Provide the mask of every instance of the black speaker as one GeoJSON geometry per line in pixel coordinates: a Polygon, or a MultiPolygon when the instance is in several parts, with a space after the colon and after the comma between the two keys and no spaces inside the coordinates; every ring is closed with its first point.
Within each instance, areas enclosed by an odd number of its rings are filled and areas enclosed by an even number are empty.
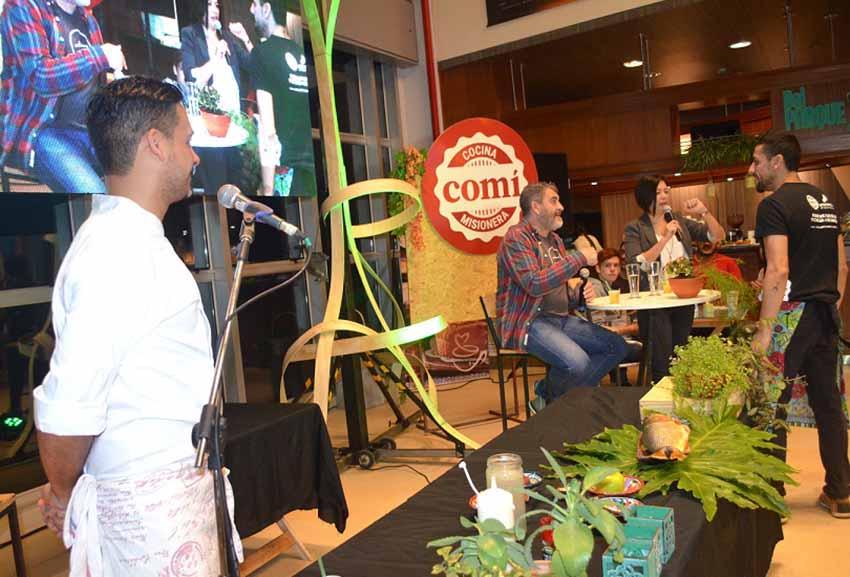
{"type": "Polygon", "coordinates": [[[557,186],[559,191],[560,201],[564,208],[564,226],[558,232],[563,238],[574,236],[575,222],[573,211],[573,196],[570,186],[567,155],[563,153],[533,153],[539,181],[551,182],[557,186]]]}

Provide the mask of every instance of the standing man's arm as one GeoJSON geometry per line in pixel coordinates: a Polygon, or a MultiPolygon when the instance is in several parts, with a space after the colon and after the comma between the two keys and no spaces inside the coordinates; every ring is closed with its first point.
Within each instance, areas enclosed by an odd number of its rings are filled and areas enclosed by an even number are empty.
{"type": "Polygon", "coordinates": [[[766,352],[770,342],[772,330],[772,323],[777,317],[785,294],[789,272],[788,249],[788,237],[783,235],[771,235],[764,238],[765,253],[767,262],[763,282],[763,298],[761,307],[759,328],[753,339],[752,347],[755,352],[766,352]]]}
{"type": "Polygon", "coordinates": [[[42,490],[42,497],[39,501],[39,507],[49,528],[62,535],[65,512],[74,487],[83,470],[94,438],[93,436],[61,436],[37,431],[39,452],[42,464],[49,482],[42,490]]]}
{"type": "Polygon", "coordinates": [[[262,132],[259,136],[261,149],[266,148],[270,154],[261,154],[261,169],[263,190],[265,195],[273,195],[275,169],[279,161],[281,150],[281,146],[276,130],[274,107],[274,99],[271,93],[262,89],[256,89],[258,110],[261,121],[262,132]],[[274,154],[275,150],[277,154],[276,159],[274,154]]]}
{"type": "Polygon", "coordinates": [[[839,310],[843,301],[848,273],[848,268],[844,243],[844,236],[840,234],[837,238],[838,258],[838,267],[837,288],[839,296],[836,306],[839,310]]]}

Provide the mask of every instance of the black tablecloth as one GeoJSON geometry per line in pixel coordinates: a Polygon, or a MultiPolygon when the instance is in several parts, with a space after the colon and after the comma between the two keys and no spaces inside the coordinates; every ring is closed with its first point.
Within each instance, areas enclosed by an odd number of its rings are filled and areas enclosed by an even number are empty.
{"type": "MultiPolygon", "coordinates": [[[[433,549],[426,549],[425,544],[434,538],[466,533],[459,525],[458,516],[469,513],[467,502],[470,490],[461,470],[453,468],[392,512],[324,557],[326,572],[346,577],[425,576],[439,559],[433,549]]],[[[653,495],[644,500],[648,504],[669,506],[675,509],[676,550],[663,572],[663,576],[704,577],[764,576],[767,572],[775,545],[783,537],[779,516],[765,510],[743,510],[725,501],[720,501],[718,511],[712,523],[706,521],[701,503],[682,492],[674,491],[665,496],[653,495]]],[[[470,473],[477,484],[482,486],[487,456],[501,452],[513,452],[521,455],[526,469],[535,469],[546,461],[539,448],[559,449],[563,441],[582,442],[607,427],[615,428],[627,423],[639,425],[638,401],[648,388],[581,388],[573,391],[525,423],[499,436],[467,458],[470,473]]],[[[601,575],[601,557],[605,542],[599,537],[588,571],[591,577],[601,575]]],[[[301,576],[319,576],[318,565],[314,564],[297,574],[301,576]]]]}
{"type": "Polygon", "coordinates": [[[225,464],[231,470],[230,478],[235,500],[235,522],[241,538],[245,538],[276,522],[286,513],[300,509],[318,509],[318,516],[326,522],[334,524],[339,532],[344,531],[348,511],[326,426],[319,407],[314,404],[225,404],[224,414],[227,420],[225,456],[225,464]]]}

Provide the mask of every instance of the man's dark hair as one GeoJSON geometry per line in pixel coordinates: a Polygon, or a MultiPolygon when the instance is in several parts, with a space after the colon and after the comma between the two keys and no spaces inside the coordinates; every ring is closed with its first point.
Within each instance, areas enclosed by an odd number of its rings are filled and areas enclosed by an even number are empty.
{"type": "Polygon", "coordinates": [[[262,0],[261,4],[269,3],[270,5],[273,16],[277,25],[281,25],[285,27],[287,24],[288,0],[262,0]]]}
{"type": "Polygon", "coordinates": [[[150,78],[139,76],[130,76],[113,82],[97,91],[89,103],[87,124],[89,135],[97,157],[106,175],[125,175],[132,169],[140,140],[148,130],[155,128],[170,137],[177,123],[177,105],[182,104],[182,93],[174,85],[150,78]]]}
{"type": "Polygon", "coordinates": [[[779,154],[782,154],[787,170],[793,172],[799,169],[801,157],[801,148],[798,139],[793,134],[787,133],[779,133],[781,134],[766,135],[759,139],[758,144],[762,145],[765,156],[769,159],[779,154]]]}
{"type": "Polygon", "coordinates": [[[539,182],[526,185],[521,192],[520,197],[520,205],[522,216],[525,216],[529,214],[531,210],[532,202],[541,202],[543,194],[547,189],[551,189],[558,193],[559,193],[557,186],[553,183],[547,182],[539,182]]]}
{"type": "Polygon", "coordinates": [[[634,192],[636,201],[639,207],[644,211],[653,215],[655,212],[655,204],[657,193],[657,188],[660,182],[666,181],[664,177],[660,175],[644,176],[639,181],[634,192]]]}

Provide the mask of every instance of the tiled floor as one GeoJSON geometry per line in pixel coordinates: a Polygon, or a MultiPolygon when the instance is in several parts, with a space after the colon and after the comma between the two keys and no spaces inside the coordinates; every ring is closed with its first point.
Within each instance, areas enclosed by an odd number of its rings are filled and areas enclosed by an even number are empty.
{"type": "MultiPolygon", "coordinates": [[[[850,536],[850,520],[835,520],[815,507],[823,474],[818,455],[816,430],[794,428],[789,447],[790,463],[800,470],[800,487],[790,487],[788,498],[794,516],[785,526],[785,540],[777,546],[769,577],[808,577],[850,575],[850,556],[846,545],[850,536]]],[[[315,558],[329,551],[399,505],[425,485],[425,479],[407,468],[383,468],[397,463],[379,463],[374,469],[366,471],[351,467],[343,472],[342,479],[350,510],[348,525],[344,534],[339,535],[332,526],[319,521],[314,511],[295,512],[287,516],[287,521],[315,558]]],[[[485,381],[475,381],[464,387],[440,392],[440,406],[449,422],[461,422],[487,416],[487,411],[498,404],[497,386],[485,381]]],[[[53,577],[67,572],[66,556],[58,540],[46,530],[25,540],[29,576],[34,577],[53,577]]],[[[400,448],[447,447],[448,443],[415,427],[411,427],[396,439],[400,448]]],[[[289,553],[279,557],[260,570],[256,575],[271,576],[289,576],[305,566],[306,562],[289,553]]],[[[457,459],[430,459],[426,462],[410,462],[411,466],[432,480],[456,464],[457,459]]],[[[465,434],[483,444],[502,431],[498,420],[487,423],[463,428],[465,434]]],[[[341,412],[331,411],[329,426],[335,447],[347,444],[344,416],[341,412]]],[[[369,410],[370,431],[374,436],[385,429],[393,415],[385,406],[369,410]]],[[[277,527],[271,527],[245,540],[246,547],[256,548],[279,534],[277,527]]],[[[0,577],[14,575],[10,547],[0,550],[0,577]]],[[[404,409],[411,412],[413,408],[409,402],[404,409]]],[[[326,567],[331,574],[334,568],[326,567]]]]}

